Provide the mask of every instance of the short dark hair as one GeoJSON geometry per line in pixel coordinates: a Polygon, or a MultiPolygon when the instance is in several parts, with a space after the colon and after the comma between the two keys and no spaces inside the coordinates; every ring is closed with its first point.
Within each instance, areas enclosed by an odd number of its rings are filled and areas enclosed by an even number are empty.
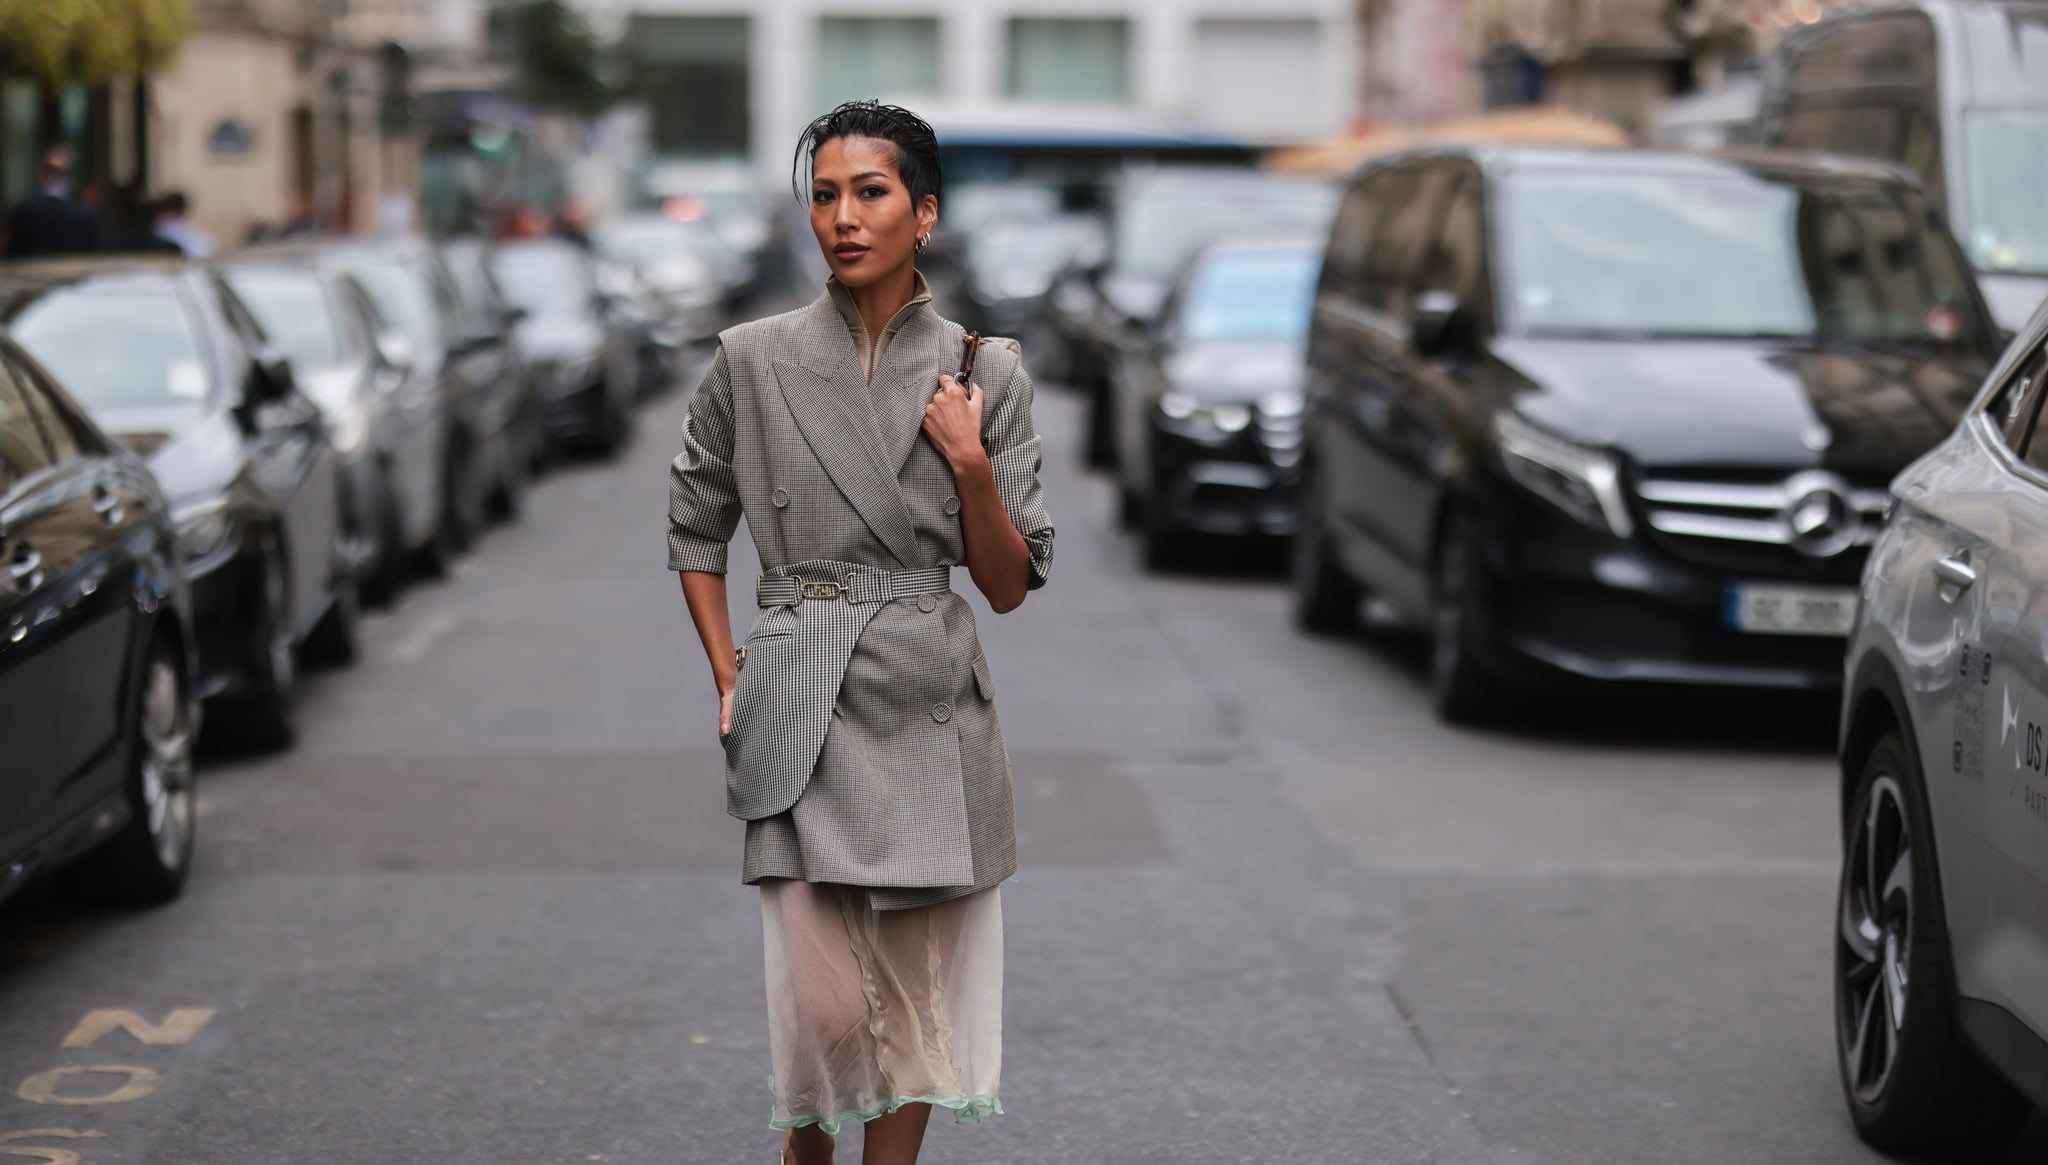
{"type": "Polygon", "coordinates": [[[935,131],[928,122],[906,109],[869,99],[846,102],[809,123],[800,138],[793,163],[792,187],[799,202],[808,202],[807,184],[819,149],[826,143],[839,138],[866,137],[889,142],[894,147],[896,171],[916,207],[928,196],[937,196],[940,182],[940,161],[935,131]]]}

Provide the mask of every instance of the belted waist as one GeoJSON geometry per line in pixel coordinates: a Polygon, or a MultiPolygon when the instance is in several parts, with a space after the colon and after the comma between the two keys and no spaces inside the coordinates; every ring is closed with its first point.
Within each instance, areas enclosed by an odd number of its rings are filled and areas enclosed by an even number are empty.
{"type": "Polygon", "coordinates": [[[803,576],[827,573],[824,567],[799,565],[787,569],[801,574],[764,574],[756,578],[756,600],[759,607],[798,606],[805,601],[843,599],[850,603],[879,603],[906,596],[950,591],[950,566],[943,566],[897,571],[858,566],[822,579],[803,576]]]}

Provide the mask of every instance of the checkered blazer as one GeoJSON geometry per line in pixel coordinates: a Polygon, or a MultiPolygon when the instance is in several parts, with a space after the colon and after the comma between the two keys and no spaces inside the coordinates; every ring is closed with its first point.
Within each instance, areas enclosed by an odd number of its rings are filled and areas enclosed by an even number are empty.
{"type": "MultiPolygon", "coordinates": [[[[729,812],[749,822],[745,880],[784,876],[904,890],[902,905],[994,885],[1016,868],[1008,764],[972,609],[958,593],[891,597],[856,584],[854,603],[834,599],[760,609],[749,631],[725,748],[729,812]]],[[[727,546],[743,512],[766,573],[835,580],[853,565],[892,571],[965,564],[966,554],[952,469],[922,432],[923,411],[941,375],[957,369],[963,330],[924,305],[900,328],[869,383],[843,317],[827,294],[803,309],[729,329],[688,410],[682,451],[670,467],[669,568],[725,572],[727,546]]],[[[1013,343],[983,346],[974,380],[985,392],[983,433],[1004,507],[1030,548],[1030,589],[1044,585],[1052,558],[1053,531],[1038,479],[1042,448],[1031,419],[1032,385],[1013,343]]],[[[731,587],[732,602],[753,602],[752,585],[731,587]]]]}

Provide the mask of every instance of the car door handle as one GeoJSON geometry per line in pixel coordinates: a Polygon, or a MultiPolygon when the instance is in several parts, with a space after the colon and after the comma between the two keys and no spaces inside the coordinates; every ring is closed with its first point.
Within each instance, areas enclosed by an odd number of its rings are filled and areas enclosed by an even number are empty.
{"type": "Polygon", "coordinates": [[[1968,551],[1961,551],[1938,559],[1931,566],[1932,571],[1943,584],[1942,597],[1952,603],[1964,591],[1973,585],[1977,579],[1977,572],[1970,564],[1968,551]]]}

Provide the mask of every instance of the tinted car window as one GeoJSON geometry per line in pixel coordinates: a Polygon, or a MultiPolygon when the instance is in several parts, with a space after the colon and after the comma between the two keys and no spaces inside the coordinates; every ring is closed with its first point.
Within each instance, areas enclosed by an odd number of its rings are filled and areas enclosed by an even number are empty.
{"type": "Polygon", "coordinates": [[[1781,144],[1790,148],[1832,152],[1856,156],[1896,158],[1902,153],[1901,133],[1903,118],[1901,109],[1872,105],[1796,108],[1786,116],[1781,135],[1781,144]]]}
{"type": "Polygon", "coordinates": [[[1821,176],[1736,172],[1712,174],[1552,171],[1509,175],[1504,188],[1505,297],[1521,327],[1534,332],[1836,338],[1974,350],[1988,333],[1970,294],[1970,277],[1922,195],[1896,184],[1848,183],[1821,176]]]}
{"type": "Polygon", "coordinates": [[[188,309],[174,286],[162,280],[121,280],[56,288],[16,305],[6,322],[15,339],[89,410],[150,409],[170,419],[194,420],[202,415],[215,384],[188,309]]]}
{"type": "Polygon", "coordinates": [[[1195,176],[1183,181],[1139,186],[1124,193],[1116,210],[1114,268],[1121,273],[1161,280],[1173,279],[1200,248],[1215,239],[1254,227],[1263,233],[1321,233],[1327,229],[1338,198],[1334,189],[1319,183],[1287,181],[1251,182],[1233,176],[1207,181],[1195,176]]]}
{"type": "Polygon", "coordinates": [[[435,294],[424,274],[401,256],[374,254],[350,257],[345,264],[376,305],[383,321],[421,348],[439,348],[442,344],[443,332],[435,294]]]}
{"type": "Polygon", "coordinates": [[[1362,295],[1367,252],[1378,223],[1386,208],[1394,175],[1377,172],[1354,184],[1344,197],[1337,214],[1325,259],[1323,282],[1325,288],[1338,295],[1356,297],[1362,295]]]}
{"type": "Polygon", "coordinates": [[[267,338],[298,368],[306,370],[326,368],[342,363],[344,350],[338,322],[318,277],[310,271],[287,270],[231,271],[226,278],[267,338]]]}
{"type": "Polygon", "coordinates": [[[8,362],[0,358],[0,494],[11,488],[20,480],[54,464],[56,460],[43,434],[43,426],[31,412],[28,400],[29,387],[8,362]]]}
{"type": "Polygon", "coordinates": [[[1417,289],[1453,292],[1460,304],[1484,318],[1491,314],[1486,290],[1484,253],[1485,239],[1481,179],[1470,171],[1460,179],[1416,283],[1417,289]]]}
{"type": "Polygon", "coordinates": [[[1426,251],[1431,245],[1440,215],[1458,175],[1442,166],[1399,174],[1389,192],[1388,207],[1365,257],[1364,302],[1379,311],[1402,318],[1410,312],[1410,299],[1416,287],[1413,283],[1426,251]]]}
{"type": "Polygon", "coordinates": [[[1275,251],[1267,252],[1234,252],[1213,256],[1195,272],[1182,297],[1178,318],[1182,334],[1191,339],[1281,339],[1305,336],[1309,322],[1320,257],[1311,251],[1275,251]]]}

